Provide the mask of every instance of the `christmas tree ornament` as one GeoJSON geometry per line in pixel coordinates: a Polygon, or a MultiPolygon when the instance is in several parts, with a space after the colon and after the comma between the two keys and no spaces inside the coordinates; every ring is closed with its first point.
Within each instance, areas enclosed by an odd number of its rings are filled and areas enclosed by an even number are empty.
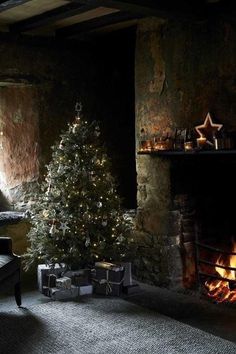
{"type": "Polygon", "coordinates": [[[76,129],[80,126],[79,125],[78,123],[74,123],[73,125],[72,132],[74,135],[76,133],[76,129]]]}
{"type": "Polygon", "coordinates": [[[59,144],[59,149],[63,150],[65,148],[65,144],[63,139],[62,139],[59,144]]]}
{"type": "Polygon", "coordinates": [[[98,208],[101,208],[103,206],[102,202],[98,201],[100,202],[96,202],[98,203],[96,204],[98,208]]]}
{"type": "Polygon", "coordinates": [[[89,235],[88,237],[86,237],[85,243],[85,247],[88,247],[91,243],[89,235]]]}
{"type": "Polygon", "coordinates": [[[24,219],[31,218],[32,215],[31,214],[30,210],[26,210],[24,213],[24,216],[22,217],[26,218],[24,219]]]}
{"type": "Polygon", "coordinates": [[[62,230],[63,236],[65,236],[66,231],[71,229],[69,228],[71,227],[69,227],[67,222],[63,223],[63,221],[60,225],[59,230],[62,230]]]}
{"type": "Polygon", "coordinates": [[[64,172],[64,168],[62,164],[59,164],[57,171],[58,174],[60,174],[64,172]]]}
{"type": "Polygon", "coordinates": [[[76,115],[76,119],[80,119],[80,115],[82,111],[82,103],[80,102],[76,102],[75,109],[76,115]]]}
{"type": "Polygon", "coordinates": [[[49,234],[53,236],[54,235],[60,231],[58,230],[55,223],[53,223],[50,228],[49,230],[49,234]]]}
{"type": "Polygon", "coordinates": [[[47,187],[46,193],[47,197],[50,193],[51,189],[51,184],[49,181],[48,189],[47,187]]]}
{"type": "Polygon", "coordinates": [[[121,233],[117,238],[118,243],[119,242],[123,242],[125,239],[123,235],[121,233]]]}
{"type": "Polygon", "coordinates": [[[48,218],[49,216],[49,211],[47,210],[43,210],[43,214],[42,212],[44,218],[48,218]]]}

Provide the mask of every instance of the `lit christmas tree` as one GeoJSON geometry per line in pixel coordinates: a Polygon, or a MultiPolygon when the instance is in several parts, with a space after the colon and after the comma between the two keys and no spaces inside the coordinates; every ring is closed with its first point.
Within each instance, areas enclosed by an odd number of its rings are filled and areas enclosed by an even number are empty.
{"type": "Polygon", "coordinates": [[[70,267],[80,267],[92,265],[97,260],[121,260],[126,257],[126,253],[129,248],[131,224],[124,216],[116,190],[116,184],[110,172],[110,162],[104,149],[99,142],[100,131],[97,122],[89,123],[79,118],[78,113],[74,123],[69,125],[68,130],[62,134],[60,143],[52,147],[52,159],[47,168],[47,174],[33,205],[30,210],[32,227],[27,236],[29,240],[30,245],[25,256],[25,268],[28,269],[33,263],[44,263],[52,265],[56,263],[64,263],[70,267]]]}

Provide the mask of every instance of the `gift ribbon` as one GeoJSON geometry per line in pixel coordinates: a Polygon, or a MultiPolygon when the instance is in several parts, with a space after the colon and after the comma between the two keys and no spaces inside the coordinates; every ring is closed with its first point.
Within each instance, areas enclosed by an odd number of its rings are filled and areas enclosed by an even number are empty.
{"type": "Polygon", "coordinates": [[[57,276],[54,274],[49,274],[48,277],[48,288],[52,287],[50,286],[51,284],[51,278],[57,279],[57,276]]]}
{"type": "Polygon", "coordinates": [[[123,283],[124,279],[124,278],[119,282],[113,282],[109,281],[109,270],[106,270],[106,278],[104,279],[99,280],[95,278],[92,278],[92,280],[98,283],[100,284],[98,285],[102,285],[105,284],[106,286],[106,295],[110,294],[112,291],[112,285],[121,285],[123,283]]]}

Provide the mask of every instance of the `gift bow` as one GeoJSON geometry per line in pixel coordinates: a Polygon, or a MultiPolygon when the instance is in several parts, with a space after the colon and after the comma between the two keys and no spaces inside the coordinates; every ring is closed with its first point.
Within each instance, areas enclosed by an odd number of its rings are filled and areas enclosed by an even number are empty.
{"type": "Polygon", "coordinates": [[[106,295],[110,294],[112,291],[112,289],[111,284],[109,280],[109,275],[107,270],[106,273],[106,279],[101,279],[99,282],[100,285],[105,284],[106,286],[106,295]]]}
{"type": "Polygon", "coordinates": [[[119,282],[113,282],[109,281],[109,271],[107,268],[106,273],[106,278],[104,279],[100,279],[102,280],[94,279],[95,278],[91,279],[94,280],[94,281],[99,283],[101,285],[106,284],[106,295],[110,294],[112,291],[112,285],[119,285],[123,283],[124,279],[124,278],[119,282]]]}

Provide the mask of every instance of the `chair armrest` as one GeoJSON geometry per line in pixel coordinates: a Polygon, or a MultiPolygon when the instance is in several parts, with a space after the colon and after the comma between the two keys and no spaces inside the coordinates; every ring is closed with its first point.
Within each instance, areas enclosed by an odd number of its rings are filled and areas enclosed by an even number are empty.
{"type": "Polygon", "coordinates": [[[9,237],[8,237],[2,236],[4,237],[0,237],[0,254],[6,254],[11,255],[13,254],[12,249],[12,239],[9,237]]]}

